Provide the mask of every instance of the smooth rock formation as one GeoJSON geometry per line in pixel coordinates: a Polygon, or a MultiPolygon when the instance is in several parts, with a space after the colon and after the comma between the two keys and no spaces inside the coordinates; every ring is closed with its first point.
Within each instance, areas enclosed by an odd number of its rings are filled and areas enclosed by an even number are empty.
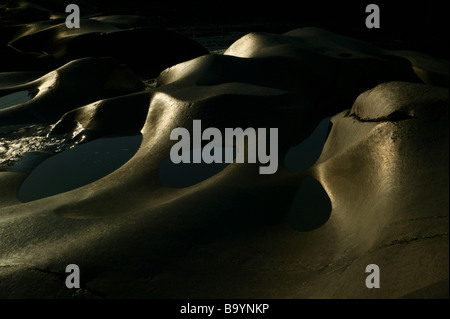
{"type": "MultiPolygon", "coordinates": [[[[86,58],[75,60],[52,72],[34,79],[23,74],[16,77],[12,86],[1,88],[0,96],[9,102],[13,93],[38,90],[32,100],[0,109],[1,132],[22,132],[13,125],[41,121],[54,125],[51,136],[62,136],[76,142],[70,150],[56,154],[34,154],[28,165],[0,171],[0,298],[400,298],[405,297],[448,298],[448,148],[448,62],[415,53],[389,51],[317,28],[301,28],[284,34],[251,33],[231,45],[224,55],[202,55],[169,67],[160,73],[154,86],[145,86],[134,73],[111,58],[86,58]],[[180,126],[192,132],[194,119],[201,119],[203,127],[230,128],[278,128],[278,170],[273,174],[259,174],[260,163],[231,163],[195,179],[189,176],[178,185],[164,173],[174,172],[166,164],[175,141],[170,139],[171,131],[180,126]],[[113,135],[122,141],[129,131],[140,131],[139,144],[118,145],[112,142],[111,147],[133,145],[137,148],[100,177],[88,172],[96,166],[80,169],[87,158],[83,151],[108,159],[96,145],[113,135]],[[328,117],[333,125],[313,148],[321,149],[307,165],[289,167],[284,160],[292,147],[301,146],[314,131],[326,132],[319,124],[328,117]],[[77,263],[82,273],[80,289],[67,289],[65,267],[77,263]],[[368,289],[365,284],[368,264],[377,264],[381,270],[381,289],[368,289]],[[59,170],[66,174],[62,184],[73,186],[40,193],[59,170]],[[80,185],[73,182],[78,178],[84,179],[80,185]],[[20,197],[26,187],[27,198],[20,197]]],[[[87,52],[72,46],[70,42],[92,43],[103,37],[108,41],[142,40],[145,29],[67,36],[64,51],[54,53],[56,59],[87,52]]],[[[34,46],[31,32],[20,44],[34,46]]],[[[92,23],[110,23],[107,17],[92,23]]]]}
{"type": "Polygon", "coordinates": [[[73,141],[87,141],[99,137],[113,134],[134,133],[139,133],[145,122],[145,118],[148,111],[148,105],[153,92],[147,90],[139,92],[101,100],[75,109],[64,114],[59,121],[52,126],[49,136],[56,136],[63,134],[69,139],[73,141]]]}
{"type": "Polygon", "coordinates": [[[168,30],[151,27],[148,22],[135,16],[117,16],[103,16],[80,18],[80,28],[67,28],[65,19],[52,19],[25,24],[13,24],[5,26],[8,49],[2,54],[12,56],[18,65],[23,60],[34,61],[36,70],[51,66],[55,68],[61,66],[72,60],[88,57],[112,57],[131,68],[135,72],[144,72],[145,76],[155,77],[163,70],[171,65],[210,53],[202,45],[175,32],[168,30]]]}
{"type": "Polygon", "coordinates": [[[143,82],[129,69],[119,64],[115,59],[107,57],[100,58],[85,58],[72,61],[57,69],[35,80],[25,83],[0,88],[0,96],[4,97],[19,92],[27,91],[34,97],[27,101],[13,105],[9,102],[8,107],[0,109],[0,124],[36,123],[51,123],[57,120],[66,112],[89,103],[105,98],[135,92],[144,88],[143,82]]]}

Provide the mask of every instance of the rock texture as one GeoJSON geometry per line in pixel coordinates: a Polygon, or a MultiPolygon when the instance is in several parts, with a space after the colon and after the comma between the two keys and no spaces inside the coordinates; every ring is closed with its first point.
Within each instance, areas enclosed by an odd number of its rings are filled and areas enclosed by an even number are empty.
{"type": "MultiPolygon", "coordinates": [[[[54,61],[71,60],[51,70],[0,74],[0,95],[9,106],[0,109],[0,142],[13,141],[26,124],[51,124],[47,138],[61,137],[73,148],[54,155],[49,151],[21,168],[11,164],[0,172],[0,297],[5,298],[380,298],[448,298],[449,265],[448,260],[448,61],[416,52],[388,50],[318,28],[300,28],[283,34],[249,33],[231,45],[223,54],[203,54],[199,49],[191,58],[168,44],[176,37],[165,33],[161,41],[147,36],[148,29],[129,29],[139,18],[100,17],[81,21],[89,28],[68,32],[52,21],[34,22],[33,27],[17,26],[11,44],[22,51],[13,54],[46,50],[54,61]],[[259,163],[230,163],[219,171],[185,187],[169,187],[160,179],[161,167],[175,142],[169,138],[172,130],[181,126],[191,131],[193,119],[201,119],[203,127],[252,127],[279,128],[279,168],[274,175],[259,175],[259,163]],[[48,186],[56,170],[65,176],[68,185],[79,175],[92,174],[79,168],[80,156],[87,161],[107,160],[114,148],[97,149],[100,157],[88,157],[105,138],[120,141],[141,141],[113,171],[63,191],[20,201],[21,188],[48,186]],[[139,75],[154,71],[147,63],[161,67],[159,57],[143,62],[133,56],[145,57],[148,52],[128,51],[129,46],[151,41],[157,50],[168,50],[182,60],[166,66],[151,85],[139,75]],[[65,287],[65,266],[76,263],[81,269],[81,289],[70,289],[65,287]],[[377,264],[381,271],[381,289],[368,289],[365,285],[368,264],[377,264]],[[315,154],[307,165],[288,165],[292,150],[315,154]],[[120,48],[97,52],[94,44],[104,41],[120,48]],[[320,137],[316,143],[302,144],[318,128],[320,137]],[[31,96],[9,95],[26,90],[31,96]],[[41,175],[30,182],[32,174],[39,171],[41,175]],[[40,46],[55,44],[55,51],[40,46]],[[101,57],[83,57],[91,52],[101,57]]],[[[24,6],[20,12],[30,11],[46,14],[40,7],[24,6]]],[[[17,19],[17,10],[9,13],[17,19]]],[[[180,45],[190,42],[176,41],[180,45]]]]}

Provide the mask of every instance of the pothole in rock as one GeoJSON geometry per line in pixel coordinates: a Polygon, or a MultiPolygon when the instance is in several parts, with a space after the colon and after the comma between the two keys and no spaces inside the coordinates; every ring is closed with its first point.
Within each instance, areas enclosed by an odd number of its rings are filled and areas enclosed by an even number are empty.
{"type": "Polygon", "coordinates": [[[38,90],[24,90],[20,91],[5,95],[0,97],[0,109],[8,108],[9,107],[27,102],[33,98],[35,97],[38,92],[38,90]]]}
{"type": "Polygon", "coordinates": [[[72,190],[86,185],[102,178],[116,170],[132,158],[139,148],[142,141],[142,135],[134,135],[132,136],[108,137],[100,138],[56,154],[46,159],[36,166],[32,172],[27,176],[17,192],[17,198],[22,202],[27,202],[47,197],[72,190]]]}

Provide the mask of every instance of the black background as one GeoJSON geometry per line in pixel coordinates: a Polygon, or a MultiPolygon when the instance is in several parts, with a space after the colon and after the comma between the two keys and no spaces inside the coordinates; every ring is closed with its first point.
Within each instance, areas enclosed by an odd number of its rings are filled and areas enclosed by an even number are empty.
{"type": "Polygon", "coordinates": [[[371,41],[388,49],[407,49],[420,51],[444,58],[448,58],[449,52],[448,11],[445,2],[431,1],[313,1],[296,0],[294,1],[274,0],[254,2],[244,1],[139,1],[135,0],[119,1],[94,0],[87,3],[92,6],[108,14],[131,14],[144,15],[153,21],[157,26],[166,27],[201,26],[210,27],[253,24],[255,29],[265,29],[282,32],[301,26],[315,26],[322,27],[330,31],[371,41]],[[368,29],[365,25],[365,19],[369,13],[365,12],[366,6],[371,3],[377,4],[380,9],[380,29],[368,29]]]}

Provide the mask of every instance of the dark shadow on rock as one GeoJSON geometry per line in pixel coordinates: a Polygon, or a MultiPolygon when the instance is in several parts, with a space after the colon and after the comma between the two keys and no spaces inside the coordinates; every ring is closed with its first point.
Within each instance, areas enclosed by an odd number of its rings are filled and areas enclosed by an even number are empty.
{"type": "Polygon", "coordinates": [[[285,166],[289,169],[295,171],[300,171],[305,170],[312,166],[316,162],[320,155],[329,133],[332,125],[329,116],[321,121],[311,135],[304,140],[300,143],[290,148],[286,154],[284,160],[285,166]]]}
{"type": "Polygon", "coordinates": [[[321,184],[315,178],[308,176],[304,178],[304,179],[296,194],[289,211],[288,216],[288,222],[291,228],[295,230],[304,232],[313,230],[318,228],[327,222],[331,214],[332,209],[331,200],[321,184]]]}
{"type": "Polygon", "coordinates": [[[45,160],[36,167],[26,178],[18,190],[17,197],[20,201],[27,202],[50,196],[72,190],[95,181],[109,174],[121,166],[133,156],[140,146],[142,138],[139,134],[139,136],[126,136],[111,138],[106,138],[98,139],[93,141],[59,153],[45,160]]]}
{"type": "MultiPolygon", "coordinates": [[[[236,148],[229,148],[221,148],[223,159],[221,163],[206,163],[202,161],[201,163],[179,163],[177,164],[173,163],[170,157],[161,161],[158,168],[158,176],[160,180],[166,187],[177,188],[183,188],[191,186],[201,182],[217,174],[224,169],[231,163],[225,163],[224,157],[226,152],[233,152],[233,159],[236,154],[236,148]]],[[[190,152],[189,157],[193,157],[190,155],[194,152],[190,152]]]]}
{"type": "Polygon", "coordinates": [[[151,95],[151,91],[143,91],[137,93],[106,99],[86,105],[66,113],[61,118],[52,128],[49,134],[51,136],[62,134],[66,135],[69,140],[80,139],[84,141],[112,134],[118,134],[128,132],[139,133],[144,124],[148,109],[151,95]]]}

